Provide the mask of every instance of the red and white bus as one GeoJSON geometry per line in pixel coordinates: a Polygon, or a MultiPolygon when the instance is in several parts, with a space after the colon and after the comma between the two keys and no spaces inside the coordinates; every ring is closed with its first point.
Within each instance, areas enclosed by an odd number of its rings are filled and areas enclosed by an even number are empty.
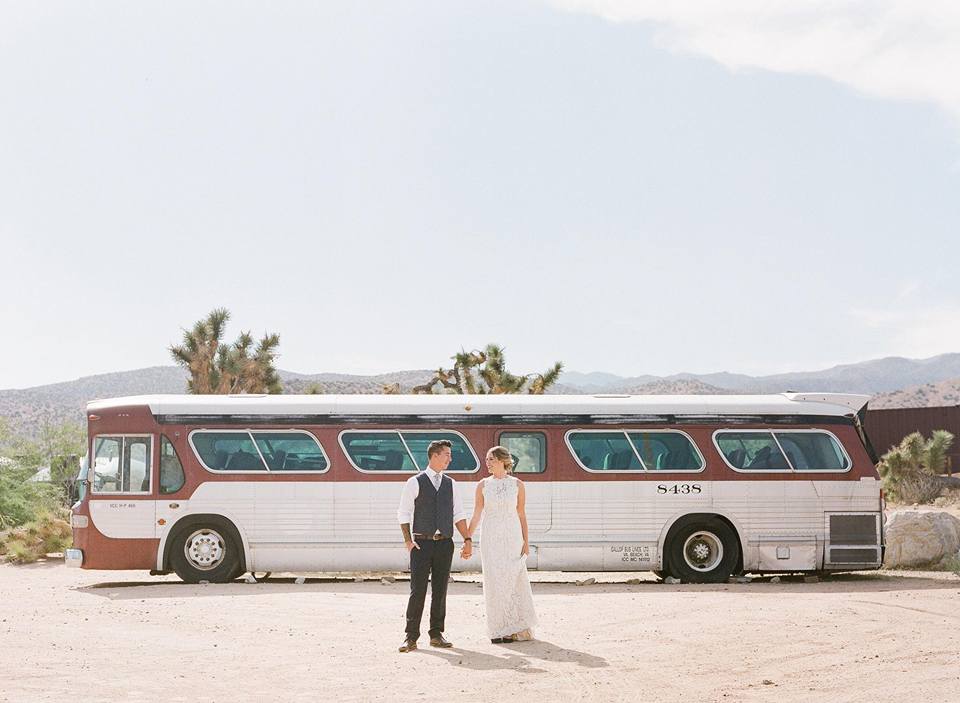
{"type": "MultiPolygon", "coordinates": [[[[302,572],[406,569],[407,559],[395,515],[404,480],[426,466],[426,447],[434,439],[450,439],[454,449],[450,468],[468,510],[472,509],[473,483],[484,476],[483,454],[492,445],[504,445],[515,455],[517,475],[526,482],[531,569],[582,571],[654,571],[692,582],[718,582],[740,572],[800,572],[879,569],[883,554],[882,495],[873,452],[861,425],[868,396],[790,393],[762,396],[551,396],[547,395],[147,396],[96,401],[88,404],[89,466],[83,498],[73,508],[74,549],[68,551],[67,564],[90,569],[140,569],[158,573],[174,571],[185,581],[225,582],[246,572],[302,572]]],[[[456,558],[454,569],[479,568],[456,558]]]]}

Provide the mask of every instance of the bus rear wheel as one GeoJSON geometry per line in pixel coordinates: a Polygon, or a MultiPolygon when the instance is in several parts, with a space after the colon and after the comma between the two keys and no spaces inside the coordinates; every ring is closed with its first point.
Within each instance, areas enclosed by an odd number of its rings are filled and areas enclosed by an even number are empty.
{"type": "Polygon", "coordinates": [[[718,519],[704,519],[691,522],[680,527],[673,536],[670,544],[669,559],[670,571],[684,583],[716,583],[725,582],[732,574],[738,562],[739,556],[739,542],[735,533],[726,523],[718,519]]]}
{"type": "Polygon", "coordinates": [[[184,582],[195,584],[205,580],[211,583],[226,583],[237,577],[240,572],[240,555],[239,550],[228,530],[222,525],[207,523],[195,524],[185,527],[177,533],[171,548],[170,563],[176,573],[184,582]]]}

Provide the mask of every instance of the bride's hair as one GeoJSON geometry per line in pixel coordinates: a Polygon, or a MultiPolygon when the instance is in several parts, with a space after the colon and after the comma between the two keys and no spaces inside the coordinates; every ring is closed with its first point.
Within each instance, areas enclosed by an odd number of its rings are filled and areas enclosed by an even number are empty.
{"type": "Polygon", "coordinates": [[[503,462],[507,471],[512,471],[514,464],[513,458],[509,451],[504,447],[499,445],[491,448],[487,453],[490,454],[495,458],[503,462]]]}

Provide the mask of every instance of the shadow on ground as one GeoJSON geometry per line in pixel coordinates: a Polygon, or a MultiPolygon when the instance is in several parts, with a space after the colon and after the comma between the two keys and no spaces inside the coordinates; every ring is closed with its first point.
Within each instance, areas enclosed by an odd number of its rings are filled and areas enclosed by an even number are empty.
{"type": "Polygon", "coordinates": [[[448,649],[436,649],[428,647],[422,647],[408,655],[413,656],[426,654],[444,660],[451,666],[473,670],[484,670],[507,669],[523,673],[546,673],[545,669],[535,666],[535,661],[572,663],[587,668],[595,669],[609,666],[607,660],[589,653],[562,647],[553,643],[541,640],[533,640],[502,645],[505,653],[501,656],[483,652],[455,647],[448,649]]]}
{"type": "MultiPolygon", "coordinates": [[[[755,577],[748,583],[702,584],[667,584],[651,579],[637,583],[603,582],[581,585],[574,582],[553,582],[537,581],[532,584],[535,594],[546,595],[623,593],[650,594],[695,592],[728,593],[808,594],[825,593],[872,593],[932,590],[960,590],[960,579],[952,575],[894,574],[880,572],[832,575],[810,584],[801,576],[780,576],[780,582],[773,582],[771,576],[755,577]]],[[[280,593],[346,593],[393,596],[408,589],[408,580],[402,577],[383,583],[379,578],[359,581],[352,577],[347,578],[319,576],[306,578],[303,583],[298,584],[295,577],[285,575],[252,584],[240,579],[226,584],[187,584],[176,580],[136,581],[110,581],[75,587],[76,591],[114,600],[273,595],[280,593]]],[[[480,593],[480,581],[455,581],[450,586],[449,594],[453,596],[480,593]]]]}

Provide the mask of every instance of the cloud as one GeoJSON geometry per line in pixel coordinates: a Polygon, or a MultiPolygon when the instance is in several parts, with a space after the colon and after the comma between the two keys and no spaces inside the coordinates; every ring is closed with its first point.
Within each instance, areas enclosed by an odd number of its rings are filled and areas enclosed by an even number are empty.
{"type": "Polygon", "coordinates": [[[954,0],[823,0],[818,2],[791,0],[732,0],[705,2],[665,2],[658,0],[548,0],[553,6],[569,11],[598,15],[612,22],[643,22],[655,25],[657,41],[671,50],[707,56],[733,70],[753,68],[785,73],[823,76],[868,95],[888,99],[932,102],[960,119],[960,80],[956,77],[960,59],[960,4],[954,0]]]}

